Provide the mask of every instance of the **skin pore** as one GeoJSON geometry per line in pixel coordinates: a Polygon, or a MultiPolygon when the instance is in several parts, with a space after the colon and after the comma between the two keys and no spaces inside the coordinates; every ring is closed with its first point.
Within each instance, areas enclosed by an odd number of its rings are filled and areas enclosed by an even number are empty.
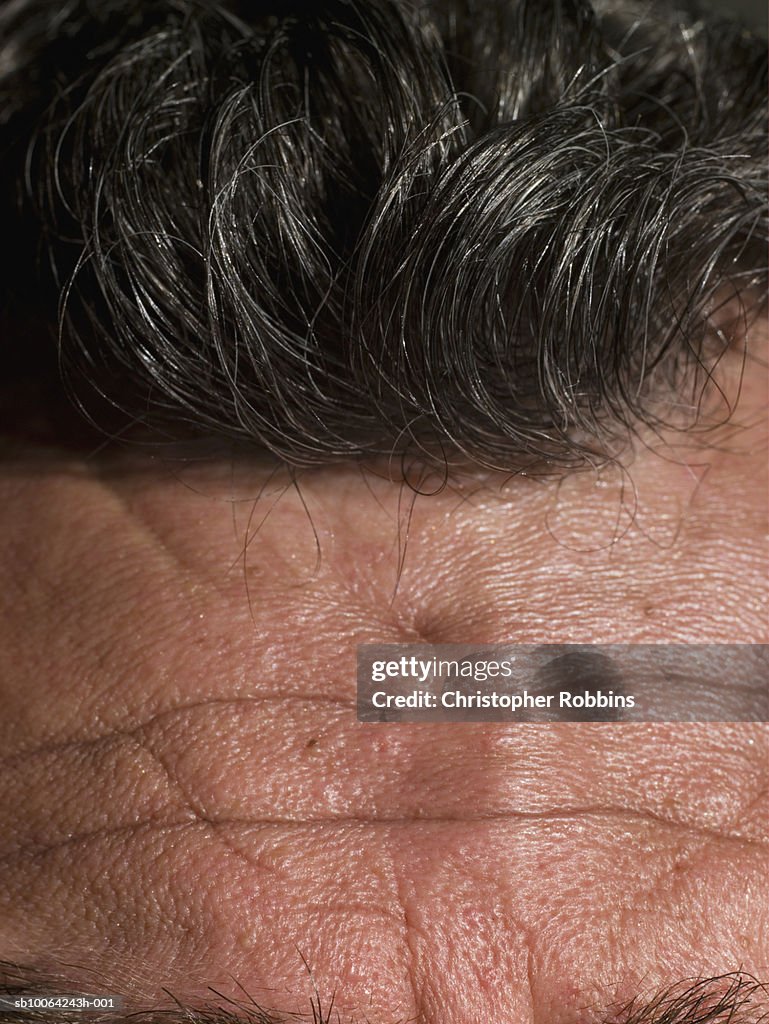
{"type": "Polygon", "coordinates": [[[123,991],[134,1006],[163,1004],[165,988],[188,1003],[205,998],[208,985],[236,997],[239,983],[262,1006],[305,1014],[316,991],[347,1020],[576,1023],[606,1018],[606,1008],[690,979],[743,970],[765,980],[769,971],[769,815],[765,724],[361,725],[354,710],[355,645],[368,642],[767,642],[766,378],[763,360],[734,358],[724,372],[740,402],[729,423],[701,437],[646,438],[626,464],[548,481],[467,473],[427,496],[388,480],[383,468],[350,466],[290,476],[245,458],[194,461],[113,450],[83,450],[8,440],[0,485],[2,528],[0,859],[0,958],[39,966],[60,978],[62,992],[78,988],[123,991]]]}

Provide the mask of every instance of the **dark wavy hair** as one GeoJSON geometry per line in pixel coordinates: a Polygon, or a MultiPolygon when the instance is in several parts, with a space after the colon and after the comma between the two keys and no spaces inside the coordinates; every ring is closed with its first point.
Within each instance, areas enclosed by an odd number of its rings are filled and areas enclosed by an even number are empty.
{"type": "Polygon", "coordinates": [[[85,407],[98,394],[143,423],[232,439],[300,466],[417,451],[446,463],[466,459],[504,470],[531,463],[572,467],[626,442],[638,425],[676,423],[682,406],[695,411],[700,390],[730,340],[716,312],[763,291],[766,268],[766,57],[764,44],[736,24],[709,22],[694,10],[631,0],[461,0],[317,0],[315,4],[258,0],[6,0],[0,11],[0,171],[7,195],[21,194],[6,224],[6,251],[19,253],[15,290],[59,322],[60,361],[68,385],[85,407]],[[33,297],[25,283],[35,259],[44,269],[33,297]]]}

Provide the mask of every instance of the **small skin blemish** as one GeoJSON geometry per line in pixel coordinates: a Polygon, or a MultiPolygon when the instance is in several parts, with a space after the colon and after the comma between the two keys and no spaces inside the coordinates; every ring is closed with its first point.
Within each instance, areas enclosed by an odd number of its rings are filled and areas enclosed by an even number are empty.
{"type": "Polygon", "coordinates": [[[318,740],[314,736],[306,741],[305,749],[310,749],[314,748],[317,744],[318,740]]]}

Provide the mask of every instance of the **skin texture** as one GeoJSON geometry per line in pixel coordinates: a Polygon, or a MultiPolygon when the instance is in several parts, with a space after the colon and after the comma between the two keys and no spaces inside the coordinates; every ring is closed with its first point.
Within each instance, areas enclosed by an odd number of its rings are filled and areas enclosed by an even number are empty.
{"type": "Polygon", "coordinates": [[[61,448],[9,441],[0,483],[1,610],[0,957],[50,967],[72,987],[84,981],[83,964],[138,1004],[163,1000],[163,987],[194,1001],[211,985],[236,995],[236,978],[260,1004],[305,1013],[315,990],[351,1019],[578,1023],[604,1017],[606,1008],[687,978],[743,969],[765,980],[769,971],[769,818],[766,725],[362,725],[354,719],[354,645],[367,642],[767,642],[766,375],[756,361],[730,424],[699,439],[647,438],[624,473],[614,467],[557,481],[461,476],[435,495],[418,497],[376,469],[349,467],[302,475],[296,488],[282,472],[240,458],[192,463],[113,451],[90,456],[61,448]]]}

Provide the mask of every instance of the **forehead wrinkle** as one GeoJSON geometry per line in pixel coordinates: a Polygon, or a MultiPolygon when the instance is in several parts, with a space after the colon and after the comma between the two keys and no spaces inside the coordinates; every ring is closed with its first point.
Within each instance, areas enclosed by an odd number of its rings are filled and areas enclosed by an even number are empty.
{"type": "MultiPolygon", "coordinates": [[[[449,820],[539,817],[543,814],[600,812],[635,816],[686,830],[757,842],[766,839],[766,831],[747,826],[752,812],[758,826],[766,797],[765,726],[667,726],[653,745],[644,725],[617,725],[607,746],[600,725],[486,726],[472,734],[472,745],[462,729],[446,733],[440,724],[423,728],[418,737],[392,726],[379,733],[389,772],[375,773],[366,792],[358,794],[356,777],[372,773],[366,759],[372,732],[344,715],[353,708],[353,700],[306,694],[278,695],[269,692],[247,698],[208,697],[141,716],[144,701],[133,707],[139,723],[126,728],[122,709],[113,728],[101,736],[81,735],[4,755],[8,785],[18,775],[16,786],[56,764],[63,788],[52,818],[64,835],[92,832],[86,812],[76,802],[69,812],[63,797],[79,792],[99,793],[118,830],[140,822],[198,821],[202,822],[383,821],[408,820],[422,800],[433,808],[419,819],[449,820]],[[677,757],[696,758],[698,776],[709,779],[704,805],[666,802],[665,793],[684,783],[677,757]],[[590,774],[585,783],[554,779],[548,764],[551,757],[576,758],[590,774]],[[645,791],[636,775],[640,757],[668,784],[645,791]],[[271,782],[288,774],[294,779],[293,796],[283,797],[271,782]],[[333,779],[336,804],[328,804],[318,786],[333,779]],[[463,810],[462,797],[470,777],[475,797],[472,806],[463,810]],[[118,777],[125,788],[105,790],[103,783],[118,777]],[[72,783],[72,775],[86,768],[88,782],[72,783]],[[527,742],[524,750],[517,741],[523,729],[527,742]],[[136,754],[152,755],[146,763],[136,754]]],[[[44,829],[33,822],[31,832],[51,836],[49,821],[44,829]]]]}

